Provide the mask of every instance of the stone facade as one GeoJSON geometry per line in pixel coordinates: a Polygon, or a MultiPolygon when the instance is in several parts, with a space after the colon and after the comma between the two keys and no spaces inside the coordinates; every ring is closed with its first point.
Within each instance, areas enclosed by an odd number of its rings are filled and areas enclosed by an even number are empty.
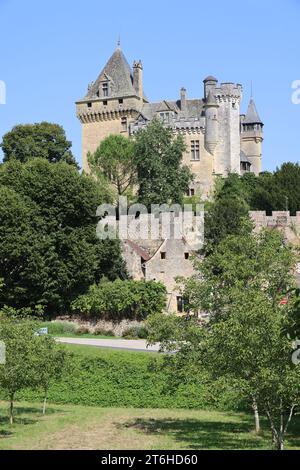
{"type": "Polygon", "coordinates": [[[95,151],[103,139],[112,134],[132,135],[144,127],[155,118],[160,119],[177,134],[182,134],[185,138],[187,150],[184,156],[184,163],[190,167],[194,175],[194,180],[190,188],[190,195],[200,193],[207,198],[211,192],[215,176],[219,175],[224,176],[231,172],[242,174],[247,171],[252,171],[257,174],[261,171],[263,132],[263,124],[258,115],[253,99],[251,99],[246,116],[239,113],[242,99],[242,85],[230,83],[219,83],[216,78],[209,76],[204,81],[204,98],[188,99],[185,88],[180,89],[180,97],[176,100],[150,103],[143,91],[143,67],[141,61],[135,61],[132,70],[119,46],[116,50],[100,74],[96,81],[89,85],[87,95],[76,103],[78,117],[82,125],[83,157],[83,170],[89,172],[87,154],[95,151]]]}

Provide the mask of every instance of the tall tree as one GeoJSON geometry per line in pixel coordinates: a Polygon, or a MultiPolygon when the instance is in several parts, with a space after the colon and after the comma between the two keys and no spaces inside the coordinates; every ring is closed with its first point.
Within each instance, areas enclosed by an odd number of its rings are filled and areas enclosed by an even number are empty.
{"type": "Polygon", "coordinates": [[[98,205],[104,202],[104,195],[98,184],[89,177],[79,174],[75,168],[64,163],[53,165],[45,160],[37,159],[23,164],[14,161],[4,164],[0,169],[0,276],[4,281],[4,286],[0,293],[0,306],[6,305],[17,308],[33,307],[37,304],[44,305],[48,314],[56,314],[67,311],[71,301],[88,290],[89,286],[100,281],[104,275],[112,280],[124,275],[124,264],[122,260],[119,242],[115,240],[99,240],[96,235],[97,218],[96,213],[98,205]]]}
{"type": "Polygon", "coordinates": [[[42,123],[19,125],[15,126],[12,130],[3,136],[3,141],[1,145],[4,155],[4,162],[14,159],[24,163],[35,158],[45,158],[51,163],[55,163],[62,161],[77,166],[76,162],[72,154],[71,149],[72,143],[66,139],[66,135],[64,130],[60,125],[47,122],[40,122],[42,123]]]}
{"type": "Polygon", "coordinates": [[[139,186],[138,197],[139,202],[149,207],[153,204],[170,204],[177,203],[181,204],[192,180],[192,175],[190,169],[186,166],[182,165],[183,155],[185,149],[185,145],[182,136],[174,137],[172,130],[165,127],[159,120],[154,120],[144,130],[140,130],[136,135],[135,150],[135,161],[137,172],[139,186]]]}
{"type": "Polygon", "coordinates": [[[115,196],[131,195],[137,182],[136,169],[134,162],[134,154],[135,148],[134,141],[119,135],[111,135],[102,141],[100,145],[94,154],[89,154],[88,160],[91,171],[100,181],[107,180],[111,186],[115,196]]]}

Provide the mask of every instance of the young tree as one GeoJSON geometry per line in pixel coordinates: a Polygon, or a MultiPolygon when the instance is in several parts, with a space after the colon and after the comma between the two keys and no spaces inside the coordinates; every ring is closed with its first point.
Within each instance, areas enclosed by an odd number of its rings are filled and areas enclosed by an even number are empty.
{"type": "Polygon", "coordinates": [[[56,343],[54,339],[48,336],[42,336],[37,339],[36,346],[35,376],[37,388],[42,388],[44,395],[43,406],[42,411],[44,416],[46,413],[46,408],[49,388],[52,383],[61,379],[63,375],[67,374],[69,372],[71,365],[71,358],[70,356],[64,347],[56,343]]]}
{"type": "Polygon", "coordinates": [[[62,161],[77,167],[77,164],[72,154],[71,149],[72,143],[66,139],[66,135],[64,129],[59,125],[45,122],[35,124],[17,125],[9,132],[3,136],[3,141],[1,145],[4,155],[4,162],[11,160],[17,160],[23,163],[35,158],[42,158],[46,159],[51,163],[55,163],[62,161]]]}
{"type": "Polygon", "coordinates": [[[255,289],[250,289],[236,294],[232,303],[230,316],[225,320],[215,323],[208,329],[202,356],[207,368],[217,377],[221,375],[231,381],[252,404],[255,415],[256,429],[259,430],[259,418],[258,409],[265,413],[269,421],[274,442],[278,450],[283,450],[285,437],[296,407],[300,405],[300,385],[299,378],[300,366],[295,366],[292,362],[293,343],[285,333],[286,323],[288,317],[283,307],[275,306],[265,292],[259,292],[255,289]]]}
{"type": "Polygon", "coordinates": [[[259,410],[268,417],[274,440],[278,449],[283,449],[284,440],[295,409],[300,403],[299,367],[292,363],[293,341],[287,334],[291,325],[291,311],[295,305],[294,297],[290,298],[288,305],[284,305],[281,301],[294,284],[293,271],[295,260],[292,249],[284,244],[281,234],[275,231],[265,231],[258,235],[246,232],[241,236],[230,236],[223,240],[213,253],[202,262],[196,264],[200,274],[185,282],[185,296],[190,302],[191,310],[196,309],[209,314],[209,322],[201,322],[194,320],[182,322],[179,329],[178,319],[167,323],[154,317],[149,320],[150,342],[160,341],[165,352],[175,352],[176,359],[171,359],[176,366],[185,367],[185,373],[189,373],[190,377],[196,376],[198,370],[206,369],[213,379],[222,377],[239,391],[252,405],[255,417],[256,431],[260,429],[259,410]]]}
{"type": "Polygon", "coordinates": [[[92,174],[96,176],[99,181],[107,180],[111,186],[115,195],[120,196],[131,194],[137,182],[136,171],[136,167],[134,161],[135,148],[134,141],[119,135],[111,135],[102,141],[100,145],[94,154],[89,154],[88,160],[92,174]]]}
{"type": "Polygon", "coordinates": [[[34,366],[36,358],[35,354],[36,342],[36,338],[34,335],[37,326],[32,323],[18,323],[1,318],[0,327],[0,340],[4,342],[6,350],[6,363],[0,366],[0,386],[6,393],[9,399],[9,422],[13,426],[14,418],[14,406],[15,396],[17,392],[25,388],[33,386],[36,383],[35,370],[34,366]]]}
{"type": "Polygon", "coordinates": [[[138,199],[139,203],[143,204],[149,207],[153,204],[162,204],[177,203],[181,204],[192,180],[192,176],[191,172],[187,166],[182,165],[183,154],[185,150],[185,145],[182,136],[174,137],[171,129],[167,128],[158,120],[154,120],[149,124],[145,130],[141,130],[136,134],[135,143],[135,163],[137,170],[138,184],[139,182],[138,199]]]}

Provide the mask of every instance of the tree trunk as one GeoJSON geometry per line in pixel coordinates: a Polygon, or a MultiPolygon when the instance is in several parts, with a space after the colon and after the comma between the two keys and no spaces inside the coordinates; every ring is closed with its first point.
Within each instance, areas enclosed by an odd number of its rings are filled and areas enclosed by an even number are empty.
{"type": "Polygon", "coordinates": [[[11,426],[12,426],[14,422],[14,418],[13,414],[14,410],[14,394],[11,394],[10,397],[9,415],[9,422],[11,426]]]}
{"type": "Polygon", "coordinates": [[[43,416],[45,416],[46,412],[47,399],[48,391],[49,390],[45,390],[44,393],[43,412],[42,410],[43,416]]]}
{"type": "Polygon", "coordinates": [[[260,433],[261,429],[260,424],[260,420],[258,406],[257,402],[255,397],[253,397],[253,401],[252,406],[254,412],[255,424],[255,429],[256,433],[260,433]]]}

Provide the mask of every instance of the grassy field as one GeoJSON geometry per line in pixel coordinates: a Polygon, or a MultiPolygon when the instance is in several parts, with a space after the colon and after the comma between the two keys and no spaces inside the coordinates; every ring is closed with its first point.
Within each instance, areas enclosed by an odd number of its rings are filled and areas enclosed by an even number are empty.
{"type": "MultiPolygon", "coordinates": [[[[35,450],[66,450],[72,449],[85,450],[159,450],[169,449],[173,450],[246,449],[270,449],[270,434],[266,427],[260,436],[256,436],[253,431],[252,417],[245,414],[224,413],[215,411],[173,410],[104,409],[91,407],[50,405],[46,417],[41,417],[39,404],[18,403],[16,409],[16,421],[14,426],[10,427],[7,423],[7,404],[0,401],[0,450],[26,450],[30,449],[35,450]]],[[[300,449],[300,420],[292,426],[287,442],[287,449],[300,449]]]]}

